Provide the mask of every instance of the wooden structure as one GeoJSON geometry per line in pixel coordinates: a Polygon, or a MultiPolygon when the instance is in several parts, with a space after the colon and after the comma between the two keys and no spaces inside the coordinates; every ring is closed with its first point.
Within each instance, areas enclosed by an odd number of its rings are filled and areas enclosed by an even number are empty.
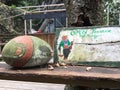
{"type": "Polygon", "coordinates": [[[66,9],[64,4],[63,3],[61,4],[55,4],[45,5],[33,6],[19,7],[16,8],[23,9],[25,10],[24,15],[24,22],[25,30],[25,34],[28,34],[27,25],[27,20],[31,21],[30,22],[30,30],[32,30],[32,20],[35,19],[49,19],[54,18],[54,19],[59,17],[63,18],[64,16],[66,19],[66,27],[67,25],[67,21],[68,21],[66,17],[66,9]],[[31,11],[28,10],[29,8],[30,10],[31,11]],[[58,8],[55,8],[56,7],[58,8]]]}
{"type": "Polygon", "coordinates": [[[120,72],[119,68],[112,68],[96,67],[92,67],[91,70],[88,71],[86,70],[87,66],[66,66],[69,68],[64,68],[63,66],[59,67],[57,67],[53,70],[52,71],[47,69],[46,67],[42,68],[43,67],[39,67],[24,69],[16,69],[12,68],[6,64],[4,63],[0,63],[0,79],[11,80],[23,81],[38,82],[54,83],[61,84],[70,84],[83,86],[97,88],[116,88],[120,89],[120,72]]]}
{"type": "Polygon", "coordinates": [[[52,48],[53,50],[54,48],[54,43],[55,37],[55,33],[43,33],[39,34],[28,34],[30,35],[38,37],[41,39],[45,40],[52,48]]]}
{"type": "MultiPolygon", "coordinates": [[[[92,27],[75,27],[63,28],[59,28],[56,30],[56,34],[57,42],[55,45],[56,45],[57,54],[59,62],[72,63],[76,64],[77,65],[83,65],[96,66],[113,67],[120,67],[120,58],[119,60],[120,52],[120,32],[120,27],[118,26],[111,26],[107,27],[105,26],[99,27],[96,26],[92,27]]],[[[57,60],[56,58],[55,60],[57,60]]]]}

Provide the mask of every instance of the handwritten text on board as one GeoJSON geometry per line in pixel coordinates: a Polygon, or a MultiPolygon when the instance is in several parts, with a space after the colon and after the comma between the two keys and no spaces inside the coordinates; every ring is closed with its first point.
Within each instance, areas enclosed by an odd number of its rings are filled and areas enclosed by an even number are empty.
{"type": "Polygon", "coordinates": [[[89,29],[81,29],[83,30],[78,29],[76,30],[72,30],[70,33],[71,36],[78,35],[82,38],[85,37],[93,37],[95,39],[103,34],[110,33],[111,33],[111,30],[106,30],[102,29],[104,30],[92,29],[88,30],[89,29]],[[89,31],[91,30],[91,32],[89,31]]]}

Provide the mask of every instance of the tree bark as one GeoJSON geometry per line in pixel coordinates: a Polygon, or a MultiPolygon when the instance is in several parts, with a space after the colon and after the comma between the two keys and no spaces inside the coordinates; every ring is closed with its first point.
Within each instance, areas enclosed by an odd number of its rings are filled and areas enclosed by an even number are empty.
{"type": "Polygon", "coordinates": [[[67,10],[68,18],[69,27],[70,26],[87,26],[98,25],[96,26],[100,25],[103,25],[103,18],[104,4],[104,0],[66,0],[65,2],[67,10]]]}

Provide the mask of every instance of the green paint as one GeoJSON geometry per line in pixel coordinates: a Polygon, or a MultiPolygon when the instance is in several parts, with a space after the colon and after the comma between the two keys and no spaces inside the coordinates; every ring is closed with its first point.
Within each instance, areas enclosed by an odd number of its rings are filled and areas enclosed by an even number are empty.
{"type": "Polygon", "coordinates": [[[59,28],[56,30],[56,42],[61,39],[58,38],[61,38],[62,35],[67,35],[69,36],[71,40],[76,40],[73,46],[70,54],[69,55],[68,60],[63,60],[62,58],[64,57],[59,57],[59,52],[57,52],[57,46],[59,43],[55,43],[56,45],[55,49],[56,53],[55,52],[57,58],[55,58],[55,62],[60,62],[69,63],[75,65],[79,65],[94,66],[111,67],[120,67],[120,62],[118,56],[119,58],[119,47],[117,50],[116,43],[111,45],[111,44],[109,45],[109,43],[105,44],[105,43],[102,44],[102,39],[103,41],[104,42],[110,42],[116,40],[118,41],[119,39],[120,38],[115,36],[115,32],[117,36],[119,35],[119,27],[106,27],[102,26],[104,27],[77,27],[63,28],[59,28]],[[87,48],[86,44],[84,44],[83,42],[87,42],[85,41],[92,43],[97,43],[94,45],[96,46],[92,48],[92,45],[88,45],[89,47],[87,48]],[[112,50],[112,47],[110,49],[106,49],[109,47],[107,46],[113,46],[113,48],[116,50],[112,50]],[[78,41],[83,43],[83,44],[75,43],[78,41]],[[114,58],[108,53],[112,53],[112,55],[116,58],[114,58]],[[101,42],[100,46],[98,46],[99,44],[99,42],[101,42]],[[78,45],[78,48],[75,47],[78,45]],[[109,37],[111,38],[107,38],[107,36],[109,37]],[[108,57],[109,55],[110,57],[108,57]],[[102,53],[104,54],[101,54],[102,53]]]}
{"type": "Polygon", "coordinates": [[[32,39],[34,49],[33,54],[31,58],[27,64],[24,66],[27,67],[36,66],[45,64],[52,58],[51,54],[52,50],[51,46],[45,41],[39,38],[32,36],[29,37],[32,39]]]}
{"type": "Polygon", "coordinates": [[[19,43],[17,43],[13,40],[12,40],[8,42],[4,47],[2,51],[2,56],[4,61],[5,61],[10,65],[12,65],[15,60],[18,60],[24,55],[25,51],[25,46],[23,44],[19,43]],[[17,51],[17,47],[21,47],[22,51],[19,55],[15,55],[16,51],[17,51]]]}
{"type": "Polygon", "coordinates": [[[105,61],[101,62],[94,61],[90,62],[84,61],[82,62],[76,62],[77,65],[81,65],[92,66],[96,66],[109,67],[120,67],[120,62],[118,61],[114,62],[108,61],[109,62],[105,61]]]}
{"type": "Polygon", "coordinates": [[[78,36],[82,38],[87,37],[93,37],[95,39],[103,34],[110,33],[111,33],[111,30],[106,30],[102,29],[104,30],[94,29],[75,29],[77,30],[72,30],[70,33],[71,36],[78,35],[80,35],[78,36]]]}

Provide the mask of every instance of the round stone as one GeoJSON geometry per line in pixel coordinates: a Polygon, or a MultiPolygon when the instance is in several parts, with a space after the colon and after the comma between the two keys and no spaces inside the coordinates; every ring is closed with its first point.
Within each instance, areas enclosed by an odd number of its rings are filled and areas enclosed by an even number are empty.
{"type": "Polygon", "coordinates": [[[43,40],[34,36],[31,36],[25,35],[23,36],[19,36],[12,39],[5,45],[2,51],[2,56],[5,62],[10,65],[14,67],[29,67],[41,65],[48,63],[49,61],[52,57],[51,53],[52,51],[52,50],[49,44],[43,40]]]}

